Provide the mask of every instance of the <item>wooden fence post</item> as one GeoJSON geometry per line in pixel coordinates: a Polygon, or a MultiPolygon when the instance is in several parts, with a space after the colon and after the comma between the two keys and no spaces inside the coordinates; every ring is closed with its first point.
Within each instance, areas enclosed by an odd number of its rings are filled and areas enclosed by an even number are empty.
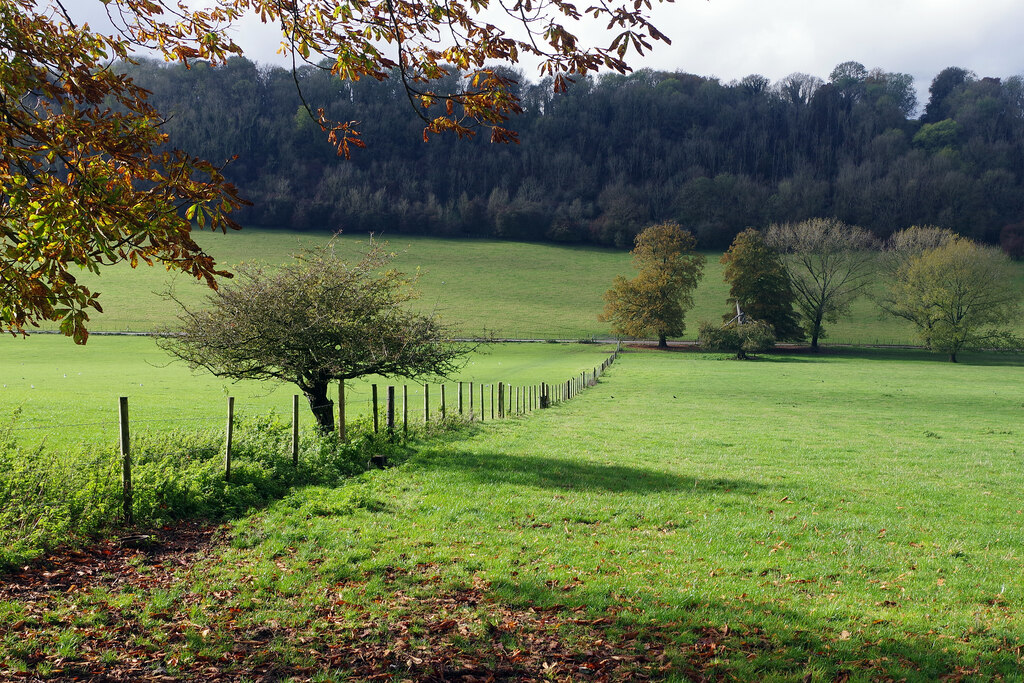
{"type": "Polygon", "coordinates": [[[403,384],[403,432],[406,433],[408,432],[408,386],[403,384]]]}
{"type": "Polygon", "coordinates": [[[387,414],[387,431],[389,436],[393,436],[395,429],[395,388],[392,384],[387,387],[387,414]]]}
{"type": "Polygon", "coordinates": [[[231,455],[233,430],[234,397],[229,396],[227,400],[227,408],[226,439],[224,465],[225,467],[225,480],[230,482],[231,470],[231,455]]]}
{"type": "Polygon", "coordinates": [[[371,388],[372,394],[371,403],[372,401],[372,408],[373,430],[375,434],[379,432],[379,423],[378,400],[378,388],[377,384],[372,384],[371,388]]]}
{"type": "Polygon", "coordinates": [[[498,418],[505,418],[505,412],[504,407],[505,401],[504,388],[505,386],[503,382],[498,382],[498,418]]]}
{"type": "Polygon", "coordinates": [[[293,395],[292,408],[292,432],[291,451],[293,466],[297,467],[298,463],[299,443],[299,430],[298,417],[299,395],[293,395]]]}
{"type": "Polygon", "coordinates": [[[122,507],[124,519],[127,524],[133,524],[133,496],[130,449],[130,438],[128,404],[128,396],[119,397],[119,443],[122,462],[122,507]]]}
{"type": "Polygon", "coordinates": [[[458,397],[457,402],[458,414],[461,416],[463,413],[463,382],[459,380],[458,385],[458,397]]]}
{"type": "Polygon", "coordinates": [[[441,418],[443,421],[446,417],[446,386],[443,382],[440,386],[440,412],[441,418]]]}
{"type": "Polygon", "coordinates": [[[424,384],[424,391],[423,395],[424,401],[423,403],[424,421],[425,426],[429,421],[429,384],[424,384]]]}
{"type": "Polygon", "coordinates": [[[494,384],[490,384],[490,414],[491,420],[495,420],[495,389],[494,384]]]}
{"type": "Polygon", "coordinates": [[[474,412],[474,386],[473,382],[470,382],[468,387],[469,401],[469,420],[473,421],[475,417],[474,412]]]}
{"type": "Polygon", "coordinates": [[[547,384],[542,382],[540,386],[539,405],[539,409],[545,409],[549,408],[550,400],[547,389],[547,384]]]}
{"type": "Polygon", "coordinates": [[[338,407],[338,427],[340,441],[346,441],[346,421],[345,390],[345,380],[341,379],[339,382],[338,407]]]}
{"type": "Polygon", "coordinates": [[[485,421],[485,386],[482,382],[480,385],[480,421],[483,422],[485,421]]]}

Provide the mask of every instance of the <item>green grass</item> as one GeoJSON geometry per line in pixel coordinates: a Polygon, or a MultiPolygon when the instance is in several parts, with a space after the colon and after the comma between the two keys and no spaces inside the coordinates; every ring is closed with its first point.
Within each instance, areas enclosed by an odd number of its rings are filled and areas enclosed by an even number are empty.
{"type": "MultiPolygon", "coordinates": [[[[424,679],[443,655],[455,670],[469,662],[526,676],[586,679],[577,664],[615,654],[624,662],[612,678],[630,679],[630,666],[667,680],[912,680],[1021,678],[1024,596],[1019,579],[1024,550],[1022,447],[1024,357],[968,356],[958,365],[925,354],[872,351],[774,356],[742,363],[709,354],[646,352],[625,354],[595,387],[574,400],[528,419],[492,423],[427,443],[402,467],[361,476],[338,488],[307,488],[234,527],[229,544],[177,586],[189,619],[145,622],[147,658],[180,673],[208,666],[245,671],[272,665],[279,676],[364,677],[363,663],[379,658],[383,671],[397,678],[424,679]],[[234,644],[257,640],[268,634],[258,649],[234,644]]],[[[26,639],[52,649],[94,645],[62,642],[58,619],[0,647],[3,672],[23,668],[26,639]]],[[[111,638],[163,595],[136,588],[132,604],[119,611],[96,639],[111,638]]],[[[89,611],[119,598],[101,593],[53,597],[53,614],[89,611]]]]}
{"type": "MultiPolygon", "coordinates": [[[[195,373],[182,363],[173,363],[151,338],[95,336],[83,347],[57,335],[37,335],[26,338],[0,338],[0,420],[7,420],[16,409],[21,411],[13,432],[21,443],[31,447],[45,440],[48,447],[59,448],[79,443],[116,445],[118,436],[117,397],[127,395],[134,433],[222,427],[226,414],[226,396],[236,396],[236,412],[245,415],[290,415],[292,395],[298,391],[292,385],[264,382],[230,382],[201,372],[195,373]]],[[[484,347],[469,357],[461,373],[447,381],[446,399],[453,411],[457,400],[455,382],[530,384],[561,381],[600,364],[609,353],[609,347],[600,345],[501,344],[484,347]]],[[[382,401],[384,384],[404,384],[405,380],[370,377],[346,383],[347,414],[354,418],[370,413],[370,384],[379,382],[382,401]]],[[[410,413],[418,420],[422,419],[422,388],[410,383],[410,413]]],[[[305,399],[301,399],[300,423],[312,425],[305,399]]],[[[440,393],[435,380],[431,400],[435,410],[439,404],[440,393]]]]}
{"type": "MultiPolygon", "coordinates": [[[[602,296],[617,275],[634,276],[629,253],[605,249],[477,240],[396,237],[389,240],[397,266],[410,273],[420,268],[422,297],[418,305],[437,312],[467,334],[491,332],[500,337],[577,339],[609,336],[609,326],[596,320],[604,305],[602,296]]],[[[180,276],[176,277],[159,268],[117,266],[98,277],[83,272],[82,278],[100,291],[105,313],[93,315],[92,331],[150,331],[167,327],[176,315],[175,307],[158,295],[173,284],[176,294],[192,306],[199,306],[207,292],[198,282],[180,276]]],[[[260,260],[280,264],[305,245],[322,244],[329,236],[248,229],[225,235],[199,232],[198,240],[228,268],[244,261],[260,260]]],[[[826,343],[914,343],[913,329],[902,321],[880,317],[876,306],[866,298],[857,301],[849,318],[827,327],[826,343]]],[[[728,309],[719,253],[707,253],[706,273],[695,295],[695,307],[687,316],[687,339],[695,338],[700,320],[719,320],[728,309]]],[[[341,238],[341,252],[356,257],[365,244],[366,237],[346,236],[341,238]]],[[[1020,290],[1024,293],[1024,263],[1017,267],[1020,290]]],[[[1016,329],[1024,335],[1024,321],[1017,322],[1016,329]]]]}

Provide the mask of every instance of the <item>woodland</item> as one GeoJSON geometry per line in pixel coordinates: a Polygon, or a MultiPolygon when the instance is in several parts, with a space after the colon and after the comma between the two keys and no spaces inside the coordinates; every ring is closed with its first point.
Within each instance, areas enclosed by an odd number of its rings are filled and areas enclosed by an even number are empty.
{"type": "MultiPolygon", "coordinates": [[[[523,109],[506,124],[518,133],[519,144],[492,144],[487,136],[428,136],[399,78],[343,80],[309,64],[292,71],[232,57],[221,67],[198,61],[188,67],[149,60],[117,66],[151,92],[150,103],[168,117],[162,128],[171,145],[217,164],[229,161],[224,174],[251,204],[234,215],[241,224],[294,229],[476,237],[595,244],[628,249],[639,231],[656,221],[674,221],[695,233],[700,248],[725,248],[742,229],[827,215],[861,226],[881,238],[914,224],[945,227],[977,241],[1010,247],[1022,241],[1024,213],[1024,77],[985,78],[953,66],[935,76],[926,102],[918,102],[911,76],[849,62],[838,65],[826,79],[797,72],[775,83],[757,74],[732,82],[680,72],[653,71],[580,77],[561,93],[547,79],[533,84],[519,71],[502,67],[513,80],[523,109]],[[367,148],[353,150],[349,160],[323,141],[323,134],[296,95],[296,85],[311,110],[323,107],[340,119],[357,120],[367,148]]],[[[450,89],[458,88],[459,72],[449,67],[450,89]]]]}

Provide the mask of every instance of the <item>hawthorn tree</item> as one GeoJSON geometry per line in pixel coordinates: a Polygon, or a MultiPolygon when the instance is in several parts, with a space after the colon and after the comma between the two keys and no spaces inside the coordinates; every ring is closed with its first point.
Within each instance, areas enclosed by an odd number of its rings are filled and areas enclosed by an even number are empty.
{"type": "Polygon", "coordinates": [[[333,403],[327,394],[331,381],[374,375],[414,378],[448,375],[461,367],[461,359],[472,347],[452,342],[450,331],[434,317],[409,310],[406,305],[415,298],[414,281],[402,273],[388,267],[391,256],[376,242],[358,262],[350,265],[337,257],[332,244],[298,254],[293,263],[274,270],[260,265],[240,265],[236,281],[223,286],[209,296],[207,308],[196,311],[182,306],[178,329],[164,334],[157,340],[161,347],[191,367],[234,380],[276,380],[295,384],[305,395],[321,432],[333,431],[333,403]]]}
{"type": "MultiPolygon", "coordinates": [[[[231,28],[246,14],[281,28],[281,52],[292,59],[293,67],[302,62],[324,67],[340,78],[400,79],[415,110],[425,121],[423,136],[450,131],[462,137],[487,129],[493,142],[514,142],[517,136],[503,124],[520,109],[514,82],[493,64],[515,64],[529,55],[557,91],[564,90],[573,76],[603,69],[625,73],[630,52],[643,53],[656,41],[669,42],[648,20],[650,1],[614,0],[579,9],[567,0],[503,3],[493,8],[488,0],[345,2],[338,0],[207,0],[206,6],[169,0],[99,0],[117,29],[109,36],[77,24],[60,0],[4,0],[0,5],[0,326],[15,333],[46,320],[59,321],[61,331],[84,344],[89,310],[102,310],[97,294],[75,277],[75,270],[99,271],[112,263],[160,263],[189,273],[215,288],[218,276],[227,276],[192,238],[191,228],[236,229],[228,215],[243,202],[222,174],[224,159],[217,165],[165,147],[161,114],[146,102],[147,92],[109,66],[140,48],[189,65],[194,59],[220,63],[243,50],[233,41],[231,28]],[[584,14],[607,21],[606,43],[583,45],[569,27],[584,14]],[[465,76],[458,88],[450,88],[449,70],[465,76]]],[[[356,121],[332,121],[328,112],[306,110],[341,156],[362,145],[356,121]]]]}
{"type": "Polygon", "coordinates": [[[947,353],[951,362],[956,362],[958,353],[963,350],[990,347],[1018,347],[1023,343],[1010,332],[1009,327],[1018,319],[1021,309],[1020,295],[1015,287],[1008,257],[996,248],[979,245],[965,238],[932,228],[930,233],[919,228],[911,228],[895,235],[890,241],[890,250],[896,263],[886,284],[885,294],[877,300],[882,309],[889,314],[913,323],[921,340],[928,348],[947,353]],[[905,248],[909,245],[924,245],[919,248],[905,248]]]}
{"type": "MultiPolygon", "coordinates": [[[[734,306],[737,302],[745,314],[751,318],[771,325],[775,338],[781,340],[800,340],[804,337],[799,318],[793,307],[795,297],[788,272],[779,253],[766,243],[762,234],[755,229],[749,228],[737,235],[729,249],[720,258],[725,267],[723,273],[724,278],[730,285],[728,302],[734,306]]],[[[735,313],[729,313],[722,317],[727,322],[734,317],[735,313]]]]}
{"type": "Polygon", "coordinates": [[[781,254],[788,270],[805,331],[811,338],[811,349],[818,350],[818,341],[824,334],[824,322],[835,322],[848,311],[851,304],[870,283],[876,261],[873,238],[864,230],[831,218],[816,218],[793,224],[772,225],[766,233],[766,243],[781,254]]]}
{"type": "Polygon", "coordinates": [[[606,307],[598,319],[603,322],[613,322],[613,332],[635,337],[657,335],[659,348],[667,348],[667,337],[681,335],[685,329],[685,314],[693,305],[693,293],[703,273],[704,257],[694,251],[697,242],[693,235],[671,221],[646,228],[635,239],[635,247],[632,251],[634,267],[640,272],[634,279],[628,280],[621,276],[616,277],[612,288],[605,293],[606,307]]]}

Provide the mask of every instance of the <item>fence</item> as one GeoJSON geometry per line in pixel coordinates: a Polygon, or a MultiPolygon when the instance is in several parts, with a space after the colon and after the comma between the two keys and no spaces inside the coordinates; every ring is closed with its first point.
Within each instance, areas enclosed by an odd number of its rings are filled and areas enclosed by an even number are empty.
{"type": "MultiPolygon", "coordinates": [[[[456,382],[455,388],[454,414],[469,421],[486,422],[489,405],[490,421],[528,414],[572,399],[587,388],[595,385],[599,378],[619,356],[618,348],[599,365],[561,382],[518,385],[503,382],[491,383],[456,382]],[[479,388],[479,401],[474,402],[479,388]]],[[[121,462],[122,506],[124,520],[130,525],[133,521],[132,464],[128,397],[119,397],[119,445],[121,462]]],[[[395,434],[399,427],[396,385],[387,385],[382,403],[377,384],[371,384],[371,407],[373,431],[395,434]],[[384,425],[379,424],[382,407],[385,417],[384,425]]],[[[422,423],[427,426],[438,415],[442,421],[449,417],[448,385],[440,384],[438,409],[431,413],[430,384],[423,384],[422,423]]],[[[234,397],[228,397],[224,455],[224,480],[231,480],[233,428],[234,424],[234,397]]],[[[299,395],[293,395],[291,410],[291,457],[293,465],[299,466],[299,395]]],[[[347,434],[345,381],[338,383],[337,426],[339,439],[346,440],[347,434]]],[[[403,385],[401,394],[400,423],[403,434],[409,430],[409,385],[403,385]]]]}

